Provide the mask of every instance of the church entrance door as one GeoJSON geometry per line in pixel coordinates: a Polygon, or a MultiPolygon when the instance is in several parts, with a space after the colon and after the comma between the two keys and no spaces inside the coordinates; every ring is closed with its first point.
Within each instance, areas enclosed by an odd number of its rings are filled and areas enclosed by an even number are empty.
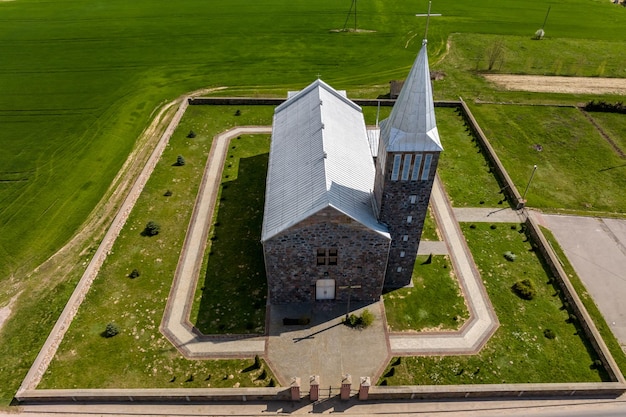
{"type": "Polygon", "coordinates": [[[316,281],[316,300],[331,300],[335,298],[335,279],[320,279],[316,281]]]}

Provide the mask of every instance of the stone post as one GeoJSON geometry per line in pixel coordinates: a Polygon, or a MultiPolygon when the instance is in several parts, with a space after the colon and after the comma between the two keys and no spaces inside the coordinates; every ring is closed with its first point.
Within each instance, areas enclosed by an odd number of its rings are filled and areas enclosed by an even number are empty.
{"type": "Polygon", "coordinates": [[[311,375],[310,378],[310,401],[318,401],[319,399],[319,387],[320,379],[319,375],[311,375]]]}
{"type": "Polygon", "coordinates": [[[293,377],[291,380],[290,388],[291,394],[291,400],[294,401],[300,401],[300,387],[301,379],[298,377],[293,377]]]}
{"type": "Polygon", "coordinates": [[[359,396],[359,400],[367,400],[370,386],[371,386],[370,377],[361,377],[360,379],[359,396]]]}
{"type": "Polygon", "coordinates": [[[343,400],[349,400],[350,396],[351,387],[351,383],[352,379],[350,374],[345,374],[342,380],[342,382],[340,392],[340,399],[343,400]]]}

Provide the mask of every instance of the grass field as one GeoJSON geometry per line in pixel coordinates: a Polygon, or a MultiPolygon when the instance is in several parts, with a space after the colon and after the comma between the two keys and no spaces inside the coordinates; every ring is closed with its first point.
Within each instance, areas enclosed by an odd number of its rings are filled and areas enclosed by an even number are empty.
{"type": "MultiPolygon", "coordinates": [[[[3,55],[0,71],[0,283],[0,307],[17,294],[25,294],[14,307],[15,313],[0,333],[0,401],[8,403],[81,273],[77,270],[67,277],[50,267],[30,272],[69,240],[93,210],[135,144],[136,139],[160,105],[188,91],[215,86],[229,86],[222,94],[283,95],[287,89],[301,88],[319,75],[336,88],[348,89],[352,96],[373,96],[387,92],[388,80],[404,77],[417,52],[426,22],[413,14],[426,10],[427,3],[385,2],[377,0],[359,5],[359,27],[376,31],[368,33],[332,33],[328,30],[342,27],[350,4],[323,0],[300,3],[277,0],[265,2],[183,0],[175,3],[76,0],[62,1],[20,0],[0,3],[0,46],[3,55]]],[[[432,11],[444,15],[431,20],[428,49],[434,66],[447,72],[445,80],[434,84],[436,97],[473,99],[477,97],[508,101],[583,102],[593,97],[497,92],[473,71],[481,44],[490,45],[489,36],[504,36],[507,47],[520,55],[506,59],[514,72],[623,75],[612,71],[613,60],[603,64],[604,57],[590,55],[589,50],[621,51],[626,9],[602,0],[577,0],[553,6],[546,30],[548,39],[530,47],[551,49],[540,54],[524,43],[542,23],[547,4],[540,0],[526,2],[481,0],[469,3],[435,4],[432,11]],[[451,38],[453,48],[442,62],[434,63],[444,54],[446,40],[451,38]],[[467,42],[467,54],[453,46],[459,42],[467,42]],[[529,60],[537,54],[543,61],[529,60]],[[512,67],[524,62],[522,70],[512,67]]],[[[94,237],[77,262],[77,266],[90,257],[98,237],[94,237]]]]}
{"type": "Polygon", "coordinates": [[[520,233],[520,225],[500,224],[494,230],[489,223],[462,224],[462,229],[485,285],[488,294],[501,325],[478,355],[439,357],[403,357],[390,378],[383,377],[388,385],[425,384],[526,383],[599,381],[607,378],[604,371],[590,368],[595,357],[575,322],[568,322],[568,313],[552,284],[547,284],[548,277],[524,233],[520,233]],[[532,300],[525,300],[516,295],[511,288],[515,282],[522,279],[532,280],[537,294],[532,300]],[[510,250],[517,256],[514,262],[507,261],[502,254],[510,250]],[[550,329],[556,337],[552,340],[544,336],[545,329],[550,329]]]}
{"type": "Polygon", "coordinates": [[[392,331],[457,330],[470,317],[465,302],[448,256],[433,256],[430,262],[428,262],[429,256],[417,256],[412,278],[414,287],[397,289],[384,294],[385,311],[388,325],[392,331]]]}
{"type": "Polygon", "coordinates": [[[213,137],[220,126],[238,122],[249,124],[264,121],[268,112],[266,108],[243,109],[241,116],[234,117],[235,108],[190,106],[145,188],[63,341],[56,356],[44,377],[41,387],[55,388],[89,387],[206,387],[209,383],[214,387],[231,387],[238,382],[242,386],[267,385],[272,374],[258,381],[259,372],[238,372],[252,364],[251,360],[219,361],[205,361],[185,360],[159,331],[159,326],[178,260],[180,251],[213,137]],[[149,237],[142,234],[146,222],[153,220],[162,227],[158,235],[149,237]],[[118,324],[121,333],[112,338],[101,337],[107,323],[118,324]],[[185,166],[174,166],[179,154],[185,158],[185,166]],[[134,279],[128,276],[135,268],[141,274],[134,279]],[[190,129],[197,133],[194,139],[185,138],[190,129]],[[189,375],[197,375],[189,382],[189,375]],[[237,375],[231,379],[222,376],[237,375]]]}
{"type": "MultiPolygon", "coordinates": [[[[538,167],[527,195],[528,205],[542,209],[618,213],[626,213],[626,176],[623,171],[624,161],[578,109],[535,106],[479,105],[473,104],[471,109],[520,192],[525,189],[534,164],[538,167]]],[[[600,119],[614,132],[624,126],[624,122],[617,123],[618,117],[600,119]]]]}

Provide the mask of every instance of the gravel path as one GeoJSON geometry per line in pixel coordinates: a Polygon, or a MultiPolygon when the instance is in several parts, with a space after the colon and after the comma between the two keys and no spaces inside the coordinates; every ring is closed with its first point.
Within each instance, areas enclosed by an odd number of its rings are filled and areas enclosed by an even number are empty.
{"type": "Polygon", "coordinates": [[[547,76],[529,75],[492,74],[487,74],[483,76],[488,80],[508,90],[553,93],[584,94],[626,94],[626,79],[614,78],[580,77],[547,76]]]}

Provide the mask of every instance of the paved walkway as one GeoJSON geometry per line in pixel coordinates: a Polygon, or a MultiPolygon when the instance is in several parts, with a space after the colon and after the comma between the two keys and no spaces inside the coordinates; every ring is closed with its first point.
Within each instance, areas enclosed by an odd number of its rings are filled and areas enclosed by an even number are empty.
{"type": "Polygon", "coordinates": [[[265,336],[247,338],[220,336],[202,336],[193,326],[189,320],[195,290],[206,247],[208,234],[219,189],[222,171],[230,139],[243,134],[271,134],[271,127],[237,127],[216,136],[213,141],[189,226],[160,328],[162,332],[186,358],[211,358],[261,354],[265,353],[265,336]]]}
{"type": "Polygon", "coordinates": [[[366,375],[375,380],[382,372],[391,355],[466,354],[478,351],[498,327],[498,323],[455,217],[455,212],[468,221],[519,221],[516,213],[511,210],[485,209],[464,209],[453,211],[438,177],[433,190],[431,204],[445,242],[422,242],[419,253],[450,254],[471,316],[461,330],[455,332],[387,334],[383,303],[379,302],[368,306],[378,319],[372,327],[358,332],[340,324],[347,307],[345,304],[334,305],[319,303],[313,305],[271,306],[268,319],[268,336],[247,337],[235,336],[204,336],[197,331],[189,320],[189,314],[206,245],[207,238],[219,187],[222,168],[230,139],[241,134],[271,133],[271,127],[239,127],[223,133],[214,139],[209,156],[161,326],[161,331],[179,350],[184,356],[191,358],[209,358],[265,354],[281,384],[288,385],[292,377],[300,376],[303,389],[308,389],[310,375],[320,375],[323,384],[331,382],[338,385],[343,374],[350,373],[354,378],[354,383],[358,383],[358,378],[366,375]],[[284,327],[281,322],[284,317],[298,317],[308,316],[313,321],[310,325],[298,328],[284,327]]]}
{"type": "Polygon", "coordinates": [[[444,355],[473,353],[479,350],[495,331],[499,324],[485,290],[478,272],[455,217],[438,175],[431,194],[431,205],[440,231],[448,248],[456,273],[470,313],[470,317],[460,331],[453,332],[393,333],[388,336],[392,354],[413,355],[444,355]]]}

